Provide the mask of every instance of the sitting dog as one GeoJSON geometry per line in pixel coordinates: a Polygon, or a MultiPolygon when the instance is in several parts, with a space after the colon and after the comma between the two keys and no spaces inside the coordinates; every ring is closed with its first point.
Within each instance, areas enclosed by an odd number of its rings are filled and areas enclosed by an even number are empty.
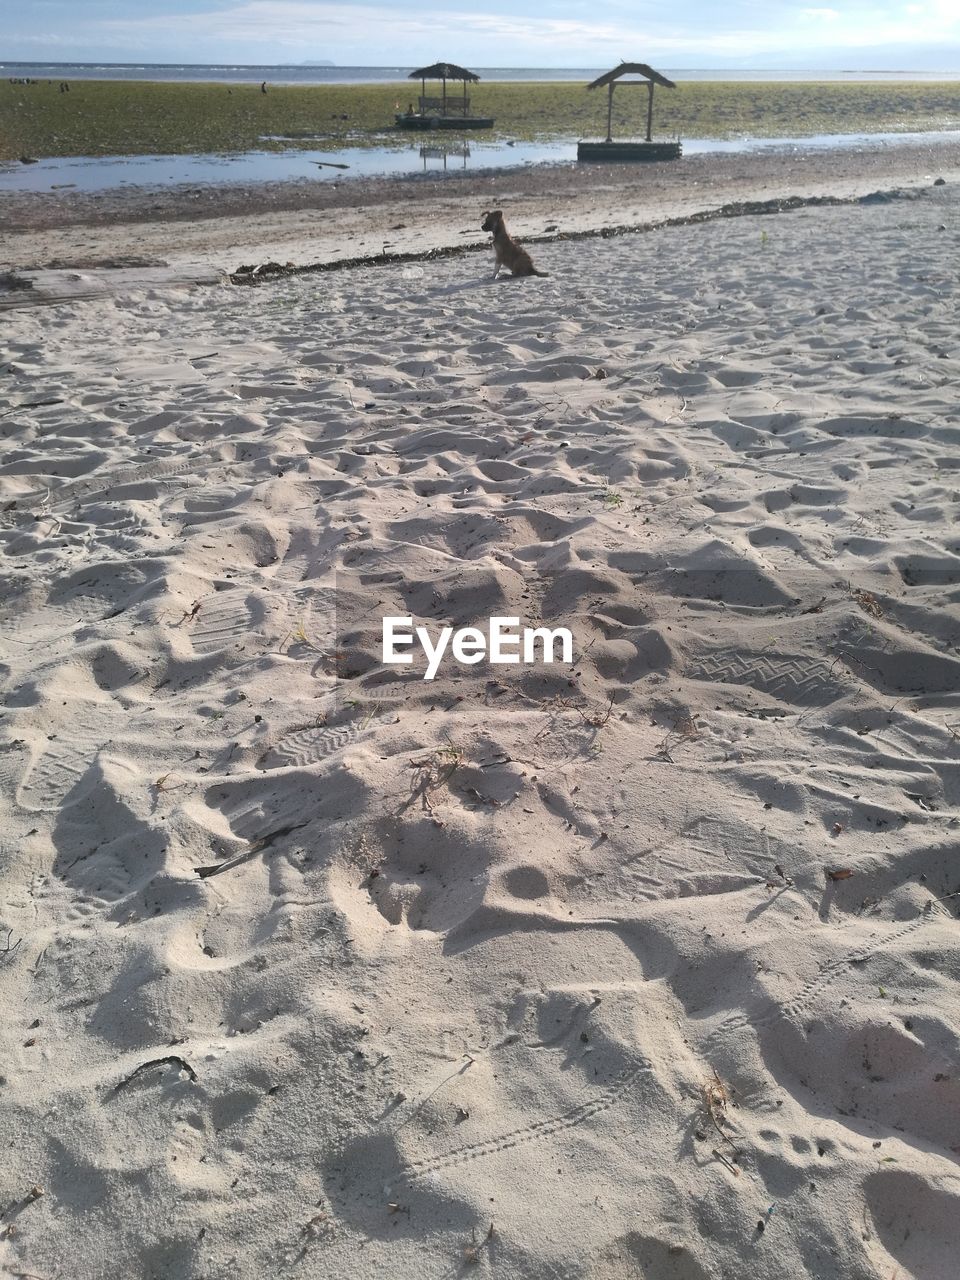
{"type": "Polygon", "coordinates": [[[510,270],[513,276],[539,276],[544,277],[549,274],[540,271],[535,268],[528,253],[513,240],[506,230],[502,212],[498,210],[484,213],[481,230],[492,232],[495,255],[495,265],[493,280],[497,279],[501,270],[505,267],[510,270]]]}

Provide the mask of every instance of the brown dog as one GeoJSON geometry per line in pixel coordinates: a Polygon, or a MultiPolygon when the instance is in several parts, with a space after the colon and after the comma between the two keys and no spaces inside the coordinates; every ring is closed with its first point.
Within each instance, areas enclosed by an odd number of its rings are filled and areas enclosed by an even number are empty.
{"type": "Polygon", "coordinates": [[[481,230],[492,232],[495,255],[495,267],[493,279],[497,279],[500,272],[504,267],[510,270],[513,276],[538,276],[545,277],[548,273],[541,272],[535,268],[528,253],[514,241],[507,232],[501,211],[484,212],[481,230]]]}

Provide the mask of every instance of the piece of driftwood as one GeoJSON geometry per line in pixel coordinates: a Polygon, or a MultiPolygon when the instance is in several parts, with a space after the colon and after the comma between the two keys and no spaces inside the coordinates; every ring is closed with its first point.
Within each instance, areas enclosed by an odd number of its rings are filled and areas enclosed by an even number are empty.
{"type": "Polygon", "coordinates": [[[187,1072],[192,1083],[197,1080],[197,1073],[187,1061],[178,1055],[170,1055],[142,1063],[128,1076],[120,1080],[111,1091],[110,1096],[114,1096],[144,1072],[154,1067],[168,1065],[176,1065],[182,1070],[187,1072]]]}
{"type": "Polygon", "coordinates": [[[221,863],[196,868],[197,875],[201,878],[208,878],[239,866],[250,860],[281,838],[308,825],[307,821],[296,824],[290,824],[274,831],[252,842],[249,848],[242,853],[221,863]]]}

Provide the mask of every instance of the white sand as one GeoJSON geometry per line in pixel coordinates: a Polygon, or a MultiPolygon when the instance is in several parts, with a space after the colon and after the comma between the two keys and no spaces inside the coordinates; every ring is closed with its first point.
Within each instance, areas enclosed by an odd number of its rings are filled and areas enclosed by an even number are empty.
{"type": "Polygon", "coordinates": [[[49,1280],[150,1277],[502,1277],[676,1280],[954,1280],[960,1195],[958,841],[960,810],[960,422],[957,410],[957,193],[950,185],[910,202],[803,212],[537,249],[549,279],[490,283],[487,258],[361,269],[256,288],[164,288],[6,313],[0,331],[2,582],[2,855],[0,1087],[0,1267],[49,1280]],[[428,684],[380,667],[380,616],[405,612],[464,625],[498,611],[571,627],[579,645],[574,668],[473,668],[428,684]]]}

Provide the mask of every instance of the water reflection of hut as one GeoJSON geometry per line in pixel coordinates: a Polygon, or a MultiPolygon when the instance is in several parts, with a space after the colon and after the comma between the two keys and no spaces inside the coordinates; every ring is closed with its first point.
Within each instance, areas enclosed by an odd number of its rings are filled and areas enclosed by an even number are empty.
{"type": "Polygon", "coordinates": [[[425,145],[420,147],[419,154],[423,161],[423,168],[426,172],[428,165],[428,160],[442,160],[442,169],[447,171],[449,158],[462,159],[462,166],[465,170],[471,154],[469,145],[465,143],[461,145],[454,145],[449,147],[441,145],[425,145]]]}
{"type": "Polygon", "coordinates": [[[421,94],[418,100],[418,110],[414,112],[412,102],[406,112],[396,114],[395,121],[397,127],[409,129],[472,129],[493,127],[495,119],[471,114],[467,84],[479,82],[480,76],[466,69],[449,63],[439,63],[411,72],[409,78],[421,80],[421,94]],[[441,80],[440,97],[427,95],[427,80],[441,80]],[[462,94],[447,91],[447,81],[462,82],[462,94]]]}
{"type": "Polygon", "coordinates": [[[591,90],[606,86],[608,90],[607,135],[604,141],[579,141],[578,146],[578,160],[611,161],[634,161],[665,160],[679,158],[682,152],[679,140],[653,141],[652,134],[654,87],[658,84],[666,88],[675,88],[676,84],[645,64],[621,62],[619,66],[599,77],[586,87],[591,90]],[[648,91],[646,122],[646,136],[644,140],[628,139],[617,141],[612,140],[612,114],[615,89],[629,86],[646,87],[648,91]],[[640,77],[633,79],[622,79],[626,76],[640,77]]]}

